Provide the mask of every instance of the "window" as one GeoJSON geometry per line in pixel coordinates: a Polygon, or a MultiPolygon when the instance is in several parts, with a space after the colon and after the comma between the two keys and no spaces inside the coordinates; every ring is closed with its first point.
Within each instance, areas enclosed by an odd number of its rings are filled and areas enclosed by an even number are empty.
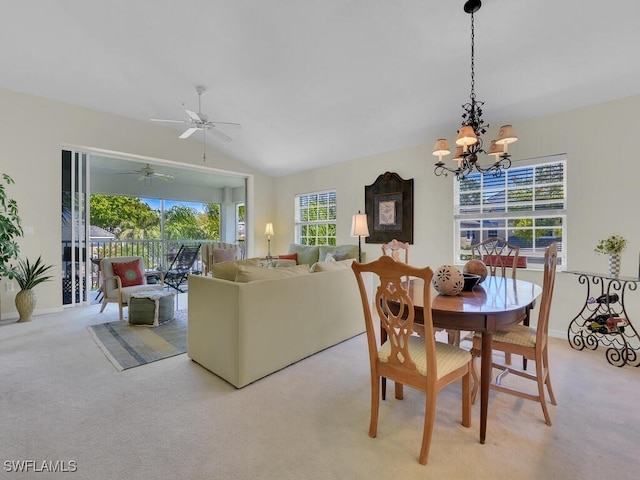
{"type": "Polygon", "coordinates": [[[336,190],[296,195],[295,200],[295,241],[300,244],[307,245],[336,245],[336,190]]]}
{"type": "Polygon", "coordinates": [[[501,237],[520,247],[520,256],[526,256],[528,268],[542,268],[545,248],[555,241],[558,245],[558,264],[562,270],[566,268],[566,251],[563,240],[566,234],[566,158],[563,154],[520,163],[507,170],[497,178],[491,173],[485,174],[475,173],[457,183],[454,190],[455,212],[455,226],[457,234],[456,263],[465,262],[470,258],[471,245],[495,236],[501,237]]]}

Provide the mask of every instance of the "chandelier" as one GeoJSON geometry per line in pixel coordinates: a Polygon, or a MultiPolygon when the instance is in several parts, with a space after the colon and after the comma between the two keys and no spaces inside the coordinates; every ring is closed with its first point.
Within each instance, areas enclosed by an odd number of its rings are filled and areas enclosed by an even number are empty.
{"type": "Polygon", "coordinates": [[[462,121],[456,140],[456,149],[453,160],[457,162],[457,166],[453,168],[447,167],[442,159],[451,153],[446,139],[438,139],[434,145],[433,155],[438,157],[434,171],[437,176],[445,175],[449,172],[455,174],[457,180],[461,180],[475,170],[480,173],[492,172],[498,178],[503,172],[511,166],[510,156],[507,152],[508,144],[517,141],[513,126],[505,125],[500,128],[497,140],[492,140],[488,151],[484,150],[482,137],[486,132],[489,126],[482,118],[482,108],[484,102],[477,100],[475,95],[474,30],[474,13],[478,11],[482,4],[481,0],[468,0],[464,5],[464,11],[471,15],[471,80],[470,101],[462,106],[463,110],[462,121]],[[478,163],[478,154],[487,154],[494,157],[493,163],[485,168],[478,163]]]}

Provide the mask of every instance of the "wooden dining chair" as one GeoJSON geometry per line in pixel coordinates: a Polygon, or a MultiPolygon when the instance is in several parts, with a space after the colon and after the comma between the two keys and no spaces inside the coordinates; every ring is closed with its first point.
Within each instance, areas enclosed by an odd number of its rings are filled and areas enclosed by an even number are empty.
{"type": "Polygon", "coordinates": [[[389,242],[381,245],[383,255],[391,256],[395,261],[401,261],[404,263],[408,264],[408,255],[410,244],[407,242],[401,242],[395,239],[394,239],[389,242]],[[401,257],[401,251],[404,251],[403,260],[401,257]]]}
{"type": "MultiPolygon", "coordinates": [[[[451,345],[435,341],[431,309],[424,308],[424,327],[427,333],[423,336],[412,335],[415,313],[412,299],[403,286],[403,277],[407,276],[422,279],[425,285],[430,284],[434,272],[429,267],[419,268],[395,261],[390,256],[381,256],[378,260],[365,264],[353,262],[352,267],[358,283],[365,319],[371,378],[371,414],[369,432],[370,437],[376,437],[377,431],[381,378],[388,378],[396,383],[396,398],[403,399],[402,384],[426,393],[426,401],[422,443],[419,458],[421,464],[427,463],[435,418],[436,394],[447,385],[462,378],[462,423],[466,428],[471,426],[471,389],[470,380],[471,356],[469,352],[451,345]],[[374,326],[372,312],[363,277],[363,272],[371,272],[379,281],[373,304],[380,321],[380,329],[374,326]]],[[[431,305],[431,288],[423,288],[423,305],[431,305]]]]}
{"type": "Polygon", "coordinates": [[[490,275],[494,276],[499,275],[505,278],[510,268],[512,278],[516,280],[516,274],[517,268],[522,268],[526,265],[526,258],[523,257],[525,265],[522,264],[519,257],[519,247],[499,237],[492,237],[472,246],[472,259],[480,259],[487,267],[490,275]]]}
{"type": "MultiPolygon", "coordinates": [[[[512,244],[505,240],[499,237],[490,237],[483,241],[472,246],[472,259],[480,259],[487,267],[489,275],[506,277],[510,269],[512,279],[516,279],[517,268],[522,268],[526,267],[526,257],[519,257],[519,246],[512,244]]],[[[509,354],[506,354],[506,364],[511,364],[511,358],[509,354]]],[[[523,369],[526,369],[527,364],[526,359],[523,359],[523,369]]],[[[529,322],[528,316],[524,322],[527,326],[529,322]]]]}
{"type": "MultiPolygon", "coordinates": [[[[545,251],[542,295],[541,299],[537,325],[535,328],[521,324],[516,325],[509,330],[496,332],[493,336],[493,351],[497,350],[502,352],[521,355],[525,358],[535,361],[535,374],[531,374],[523,370],[519,370],[509,365],[499,363],[494,360],[493,367],[502,371],[491,385],[491,389],[539,402],[541,404],[546,424],[550,426],[552,423],[548,412],[545,391],[545,385],[552,405],[557,405],[552,389],[549,371],[548,348],[548,331],[550,310],[554,289],[557,260],[557,246],[554,241],[545,251]],[[509,372],[537,383],[537,394],[502,385],[502,380],[509,372]]],[[[480,333],[475,333],[473,340],[472,354],[474,358],[472,370],[474,381],[472,397],[474,402],[479,384],[475,364],[475,358],[481,355],[482,340],[480,333]]]]}

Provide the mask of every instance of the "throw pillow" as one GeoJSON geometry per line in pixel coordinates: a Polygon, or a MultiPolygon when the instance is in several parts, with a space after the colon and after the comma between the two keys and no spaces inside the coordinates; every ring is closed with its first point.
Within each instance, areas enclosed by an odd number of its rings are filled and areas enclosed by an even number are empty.
{"type": "Polygon", "coordinates": [[[141,267],[141,263],[138,259],[133,261],[125,262],[112,262],[112,268],[115,276],[120,276],[122,287],[125,287],[143,284],[143,273],[141,267]]]}
{"type": "Polygon", "coordinates": [[[333,254],[340,253],[342,254],[347,253],[347,258],[358,258],[358,245],[352,245],[347,244],[343,245],[332,246],[328,245],[319,245],[319,259],[324,260],[327,254],[329,253],[333,254]]]}
{"type": "Polygon", "coordinates": [[[315,273],[316,272],[323,272],[350,269],[352,263],[355,259],[346,259],[346,260],[330,262],[318,262],[312,266],[311,271],[315,273]]]}
{"type": "Polygon", "coordinates": [[[227,249],[212,249],[212,255],[214,264],[216,263],[232,261],[236,259],[236,251],[232,247],[227,249]]]}
{"type": "Polygon", "coordinates": [[[238,265],[260,266],[260,259],[256,257],[257,258],[252,258],[243,260],[215,263],[211,266],[211,272],[214,278],[218,278],[231,281],[235,281],[237,270],[238,265]]]}
{"type": "Polygon", "coordinates": [[[297,265],[298,255],[297,253],[291,253],[293,254],[279,255],[278,254],[278,259],[285,260],[294,260],[297,265]]]}
{"type": "Polygon", "coordinates": [[[274,268],[267,268],[244,265],[238,265],[235,281],[240,283],[244,283],[262,280],[269,280],[292,277],[311,274],[307,265],[299,265],[290,267],[274,268]]]}
{"type": "Polygon", "coordinates": [[[347,252],[341,253],[337,252],[335,253],[327,253],[326,258],[325,256],[324,262],[333,262],[345,260],[349,257],[347,252]]]}
{"type": "Polygon", "coordinates": [[[309,266],[318,261],[319,257],[319,246],[311,246],[296,244],[294,243],[289,246],[288,250],[288,254],[297,253],[297,261],[298,265],[305,264],[309,266]]]}

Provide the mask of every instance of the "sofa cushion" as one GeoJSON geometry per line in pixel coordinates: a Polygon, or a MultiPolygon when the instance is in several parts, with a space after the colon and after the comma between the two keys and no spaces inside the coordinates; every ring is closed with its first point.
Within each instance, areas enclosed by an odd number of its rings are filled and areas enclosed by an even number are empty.
{"type": "Polygon", "coordinates": [[[230,249],[212,249],[212,256],[214,264],[223,262],[234,261],[236,256],[236,252],[235,249],[228,248],[230,249]]]}
{"type": "Polygon", "coordinates": [[[317,262],[319,257],[319,246],[310,246],[292,243],[287,250],[289,254],[297,253],[297,262],[299,265],[304,264],[310,266],[317,262]]]}
{"type": "MultiPolygon", "coordinates": [[[[336,254],[341,255],[347,254],[346,258],[358,258],[358,245],[340,245],[336,246],[324,245],[319,245],[319,261],[325,261],[327,254],[331,254],[335,256],[336,254]]],[[[340,260],[337,257],[336,260],[340,260]]]]}
{"type": "Polygon", "coordinates": [[[237,266],[240,265],[259,266],[260,262],[259,258],[251,258],[249,259],[241,260],[218,263],[214,263],[211,267],[211,272],[213,277],[231,281],[235,281],[237,270],[237,266]]]}
{"type": "Polygon", "coordinates": [[[355,259],[346,259],[346,260],[330,262],[318,262],[311,267],[311,272],[320,272],[341,270],[350,269],[352,263],[355,259]]]}
{"type": "Polygon", "coordinates": [[[273,266],[277,268],[287,267],[296,266],[297,264],[298,263],[294,260],[288,259],[278,259],[273,266]]]}
{"type": "Polygon", "coordinates": [[[258,267],[247,265],[238,265],[235,281],[240,283],[244,283],[261,280],[270,280],[297,276],[310,274],[308,264],[278,268],[270,268],[258,267]]]}
{"type": "Polygon", "coordinates": [[[133,261],[123,262],[112,262],[112,267],[114,275],[120,277],[121,281],[122,287],[127,287],[137,285],[141,285],[146,282],[144,280],[141,263],[138,259],[133,261]]]}

